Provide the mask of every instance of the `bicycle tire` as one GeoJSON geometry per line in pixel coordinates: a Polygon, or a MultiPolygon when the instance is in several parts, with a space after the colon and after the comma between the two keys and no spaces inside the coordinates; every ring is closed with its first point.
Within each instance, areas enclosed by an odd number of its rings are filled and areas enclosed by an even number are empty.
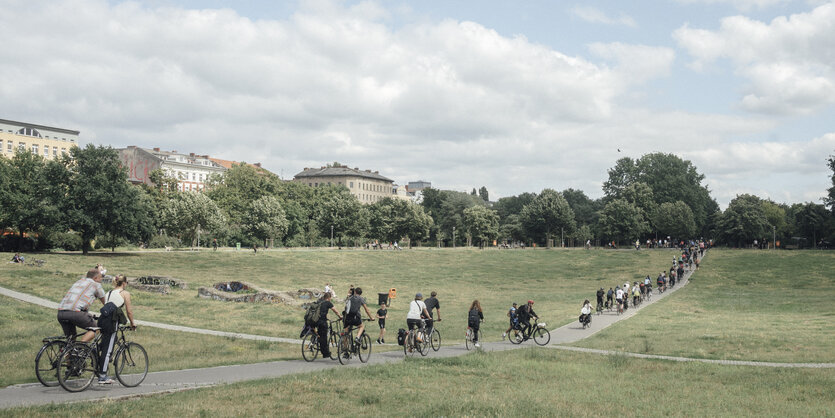
{"type": "Polygon", "coordinates": [[[333,360],[337,360],[338,354],[338,343],[339,339],[337,334],[335,333],[331,333],[329,337],[330,359],[333,360]]]}
{"type": "Polygon", "coordinates": [[[35,370],[38,381],[43,385],[47,387],[54,387],[59,385],[57,374],[58,364],[59,358],[63,350],[66,345],[65,341],[60,340],[48,342],[42,346],[37,355],[35,361],[35,370]]]}
{"type": "Polygon", "coordinates": [[[472,340],[472,334],[473,332],[471,328],[468,328],[465,335],[465,346],[468,351],[474,348],[474,344],[472,340]]]}
{"type": "Polygon", "coordinates": [[[95,354],[90,346],[83,345],[75,345],[64,351],[58,361],[58,381],[61,387],[70,392],[79,392],[88,388],[96,375],[97,369],[97,362],[95,354]]]}
{"type": "Polygon", "coordinates": [[[348,334],[341,336],[338,341],[338,360],[340,364],[344,365],[348,363],[350,359],[351,338],[350,334],[348,334]]]}
{"type": "Polygon", "coordinates": [[[434,328],[430,339],[432,349],[436,352],[441,348],[441,336],[439,332],[436,328],[434,328]]]}
{"type": "Polygon", "coordinates": [[[417,342],[418,348],[421,355],[422,356],[426,356],[429,354],[430,348],[430,343],[429,338],[428,336],[424,334],[423,338],[423,342],[417,342]]]}
{"type": "Polygon", "coordinates": [[[358,354],[359,358],[362,363],[366,363],[370,358],[372,350],[372,345],[371,340],[367,333],[363,333],[361,338],[360,345],[358,348],[358,354]]]}
{"type": "Polygon", "coordinates": [[[414,331],[411,331],[407,337],[404,343],[404,355],[408,357],[412,357],[416,354],[415,345],[414,331]],[[411,352],[410,350],[411,347],[411,352]]]}
{"type": "Polygon", "coordinates": [[[508,334],[508,339],[512,344],[516,344],[517,345],[522,343],[524,339],[523,333],[518,330],[513,330],[513,334],[508,334]]]}
{"type": "Polygon", "coordinates": [[[551,336],[548,330],[543,328],[537,327],[533,333],[533,338],[536,344],[542,346],[547,345],[550,341],[551,336]]]}
{"type": "Polygon", "coordinates": [[[306,362],[311,362],[315,360],[319,353],[318,341],[313,334],[308,333],[303,337],[301,349],[303,358],[306,362]]]}
{"type": "Polygon", "coordinates": [[[114,365],[115,375],[118,381],[125,387],[135,387],[142,383],[146,377],[148,372],[149,366],[148,356],[146,350],[139,343],[129,342],[120,347],[114,361],[114,365]]]}

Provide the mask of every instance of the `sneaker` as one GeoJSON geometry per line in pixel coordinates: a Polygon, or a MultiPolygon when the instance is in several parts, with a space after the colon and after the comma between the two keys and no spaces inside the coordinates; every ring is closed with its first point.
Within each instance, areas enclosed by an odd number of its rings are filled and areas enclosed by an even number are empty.
{"type": "Polygon", "coordinates": [[[481,344],[477,342],[473,345],[477,348],[480,348],[481,346],[481,344]]]}
{"type": "Polygon", "coordinates": [[[503,342],[506,338],[507,336],[507,333],[503,333],[502,338],[503,342]]]}
{"type": "Polygon", "coordinates": [[[375,341],[379,344],[382,344],[381,339],[379,338],[375,341]]]}
{"type": "Polygon", "coordinates": [[[383,339],[381,339],[381,343],[384,344],[385,344],[385,340],[383,339]]]}
{"type": "Polygon", "coordinates": [[[103,385],[108,384],[112,384],[116,382],[111,378],[107,376],[106,376],[99,377],[98,382],[98,383],[103,385]]]}

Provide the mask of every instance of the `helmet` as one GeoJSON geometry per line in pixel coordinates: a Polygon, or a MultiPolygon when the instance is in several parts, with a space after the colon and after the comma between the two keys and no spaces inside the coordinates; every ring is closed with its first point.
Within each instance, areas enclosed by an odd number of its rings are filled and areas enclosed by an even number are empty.
{"type": "Polygon", "coordinates": [[[534,304],[534,301],[532,300],[528,300],[528,302],[526,303],[530,304],[534,304]]]}

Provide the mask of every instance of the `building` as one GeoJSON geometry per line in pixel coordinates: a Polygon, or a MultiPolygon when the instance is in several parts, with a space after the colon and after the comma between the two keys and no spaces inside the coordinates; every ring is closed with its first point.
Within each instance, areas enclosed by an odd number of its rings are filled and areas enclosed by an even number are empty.
{"type": "Polygon", "coordinates": [[[215,162],[207,155],[183,154],[173,151],[161,151],[160,148],[147,149],[134,146],[118,149],[122,163],[128,170],[129,180],[134,183],[152,184],[150,178],[150,173],[156,169],[160,169],[169,176],[176,178],[178,182],[178,191],[203,191],[206,187],[206,183],[212,174],[221,174],[227,170],[222,165],[215,162]]]}
{"type": "MultiPolygon", "coordinates": [[[[218,159],[220,158],[209,157],[210,160],[215,163],[228,170],[235,164],[241,164],[240,162],[228,160],[218,159]]],[[[262,167],[261,163],[254,163],[252,164],[248,163],[244,163],[249,166],[254,168],[258,174],[264,175],[269,174],[273,174],[267,170],[262,167]]]]}
{"type": "Polygon", "coordinates": [[[16,149],[27,150],[46,159],[55,159],[60,155],[67,154],[71,148],[78,145],[79,137],[79,131],[0,119],[0,154],[12,158],[16,149]]]}
{"type": "Polygon", "coordinates": [[[422,190],[426,188],[431,188],[431,182],[426,181],[422,180],[417,180],[419,181],[415,181],[409,182],[406,186],[407,190],[412,196],[416,192],[422,190]]]}
{"type": "Polygon", "coordinates": [[[353,169],[343,165],[335,165],[318,168],[306,168],[301,172],[295,175],[293,181],[315,187],[326,185],[344,185],[362,203],[370,204],[388,197],[396,197],[393,185],[393,180],[383,176],[377,171],[353,169]]]}

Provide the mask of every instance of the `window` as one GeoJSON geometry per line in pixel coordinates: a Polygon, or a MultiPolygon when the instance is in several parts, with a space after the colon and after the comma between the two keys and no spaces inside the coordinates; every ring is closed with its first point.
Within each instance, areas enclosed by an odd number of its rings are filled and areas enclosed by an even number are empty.
{"type": "Polygon", "coordinates": [[[36,144],[32,144],[31,149],[32,154],[36,154],[35,155],[39,154],[39,146],[36,144]]]}
{"type": "Polygon", "coordinates": [[[12,141],[8,141],[7,144],[7,152],[11,153],[12,151],[13,153],[13,143],[12,141]]]}
{"type": "Polygon", "coordinates": [[[44,158],[48,158],[49,156],[49,146],[44,145],[44,158]]]}
{"type": "Polygon", "coordinates": [[[199,181],[202,182],[203,180],[203,174],[201,174],[203,173],[199,174],[199,181]]]}
{"type": "Polygon", "coordinates": [[[61,148],[61,151],[62,155],[66,155],[66,148],[61,148]]]}
{"type": "Polygon", "coordinates": [[[23,142],[19,142],[18,147],[21,150],[25,150],[25,143],[23,142]]]}
{"type": "Polygon", "coordinates": [[[354,182],[350,182],[350,188],[354,188],[354,182]]]}
{"type": "Polygon", "coordinates": [[[52,151],[53,149],[53,157],[57,157],[58,151],[58,150],[57,146],[53,146],[52,151]]]}
{"type": "Polygon", "coordinates": [[[17,133],[17,134],[22,135],[40,138],[42,138],[42,136],[36,129],[23,127],[17,133]]]}
{"type": "Polygon", "coordinates": [[[196,173],[191,173],[191,177],[192,181],[195,181],[196,179],[196,173]]]}

